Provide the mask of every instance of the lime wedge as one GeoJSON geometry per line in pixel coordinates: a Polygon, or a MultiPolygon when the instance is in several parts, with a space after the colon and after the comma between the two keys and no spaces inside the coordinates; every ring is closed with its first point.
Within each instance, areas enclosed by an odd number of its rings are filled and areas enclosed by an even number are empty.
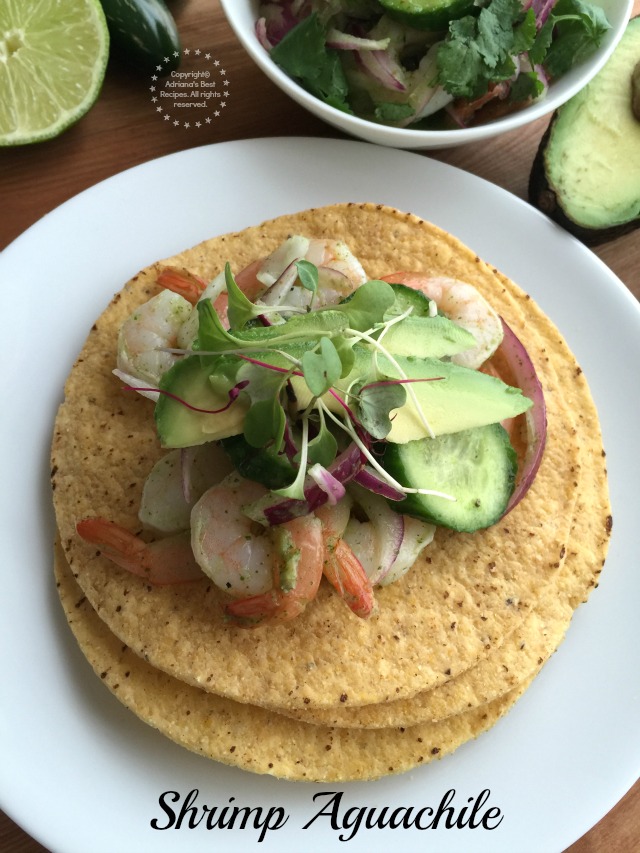
{"type": "Polygon", "coordinates": [[[17,145],[36,142],[54,137],[81,118],[94,103],[100,91],[108,59],[109,39],[105,16],[98,0],[0,0],[0,146],[17,145]]]}

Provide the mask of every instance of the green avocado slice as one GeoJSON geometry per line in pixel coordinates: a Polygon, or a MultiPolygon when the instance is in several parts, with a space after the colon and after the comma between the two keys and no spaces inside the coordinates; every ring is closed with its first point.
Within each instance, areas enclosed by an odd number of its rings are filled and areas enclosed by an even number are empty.
{"type": "Polygon", "coordinates": [[[616,237],[640,225],[640,121],[633,113],[632,77],[640,54],[640,16],[629,22],[620,42],[605,66],[587,86],[557,110],[542,141],[532,168],[529,186],[529,198],[532,203],[572,233],[587,243],[594,244],[616,237]]]}

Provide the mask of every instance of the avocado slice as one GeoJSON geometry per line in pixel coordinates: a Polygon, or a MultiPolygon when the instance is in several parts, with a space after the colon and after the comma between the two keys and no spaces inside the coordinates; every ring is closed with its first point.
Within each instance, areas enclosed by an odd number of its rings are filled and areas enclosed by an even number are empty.
{"type": "Polygon", "coordinates": [[[632,78],[640,53],[640,16],[630,20],[621,40],[607,63],[588,85],[555,112],[540,145],[532,167],[529,185],[529,201],[584,242],[593,245],[612,239],[640,226],[640,121],[634,114],[632,106],[632,78]]]}

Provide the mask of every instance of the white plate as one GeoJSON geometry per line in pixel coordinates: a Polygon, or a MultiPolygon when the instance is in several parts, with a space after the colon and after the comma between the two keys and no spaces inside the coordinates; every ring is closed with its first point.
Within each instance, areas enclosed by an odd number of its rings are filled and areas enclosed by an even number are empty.
{"type": "Polygon", "coordinates": [[[0,632],[0,807],[49,849],[69,853],[262,850],[297,851],[302,843],[314,850],[383,851],[395,838],[407,850],[540,853],[561,851],[595,824],[635,782],[640,764],[637,604],[640,599],[639,547],[636,533],[640,460],[635,440],[640,416],[637,371],[640,360],[640,310],[630,293],[588,250],[521,201],[476,177],[416,155],[346,141],[272,139],[211,145],[152,161],[104,182],[69,201],[30,229],[0,255],[4,323],[1,438],[4,451],[0,512],[3,551],[0,632]],[[51,571],[54,524],[48,483],[51,428],[66,376],[88,330],[113,293],[142,266],[220,232],[239,229],[283,213],[339,201],[372,201],[410,210],[449,230],[530,292],[564,332],[589,378],[601,415],[610,473],[615,522],[610,555],[599,589],[577,613],[567,639],[513,711],[492,730],[448,758],[408,774],[372,783],[341,786],[286,783],[220,766],[181,749],[137,720],[96,679],[73,641],[58,604],[51,571]],[[326,816],[303,828],[322,807],[315,793],[344,790],[341,817],[352,806],[436,806],[451,788],[459,809],[486,789],[504,817],[497,829],[360,829],[352,841],[342,842],[326,816]],[[169,789],[184,795],[199,788],[198,805],[241,805],[286,808],[288,822],[261,842],[255,828],[154,830],[150,820],[166,821],[158,797],[169,789]]]}

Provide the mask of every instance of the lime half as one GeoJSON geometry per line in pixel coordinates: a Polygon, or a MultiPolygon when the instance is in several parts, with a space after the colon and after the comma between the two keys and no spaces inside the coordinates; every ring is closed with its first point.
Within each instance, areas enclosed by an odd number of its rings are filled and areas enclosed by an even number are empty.
{"type": "Polygon", "coordinates": [[[109,39],[105,16],[98,0],[0,0],[0,145],[17,145],[36,142],[56,136],[83,116],[95,101],[100,91],[108,59],[109,39]]]}

